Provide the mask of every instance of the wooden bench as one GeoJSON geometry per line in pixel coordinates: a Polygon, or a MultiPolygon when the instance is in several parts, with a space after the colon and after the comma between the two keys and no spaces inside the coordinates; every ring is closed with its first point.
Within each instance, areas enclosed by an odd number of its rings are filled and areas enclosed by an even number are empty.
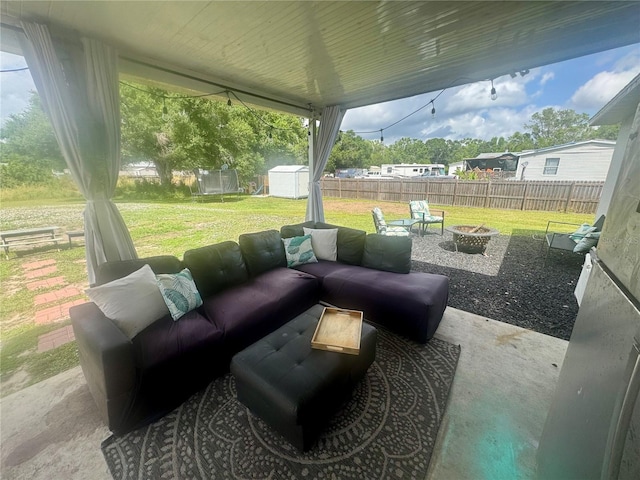
{"type": "Polygon", "coordinates": [[[72,246],[72,238],[83,238],[85,233],[84,230],[76,230],[72,231],[67,231],[66,234],[68,238],[69,246],[70,249],[72,246]]]}
{"type": "Polygon", "coordinates": [[[64,239],[58,235],[60,228],[56,226],[49,226],[36,228],[15,230],[0,232],[0,246],[4,249],[6,258],[8,258],[9,248],[19,246],[40,244],[53,242],[57,245],[58,241],[64,239]]]}

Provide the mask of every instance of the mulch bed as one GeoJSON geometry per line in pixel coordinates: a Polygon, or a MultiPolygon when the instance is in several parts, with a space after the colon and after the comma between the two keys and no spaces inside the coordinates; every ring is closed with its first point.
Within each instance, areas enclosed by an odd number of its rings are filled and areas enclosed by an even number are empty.
{"type": "Polygon", "coordinates": [[[545,263],[546,244],[541,237],[527,235],[497,236],[492,238],[484,255],[480,253],[466,253],[456,251],[451,234],[440,235],[431,231],[422,237],[413,234],[412,271],[441,274],[450,277],[450,289],[449,306],[566,340],[570,337],[578,310],[578,306],[574,293],[584,260],[584,256],[556,250],[550,250],[545,263]]]}

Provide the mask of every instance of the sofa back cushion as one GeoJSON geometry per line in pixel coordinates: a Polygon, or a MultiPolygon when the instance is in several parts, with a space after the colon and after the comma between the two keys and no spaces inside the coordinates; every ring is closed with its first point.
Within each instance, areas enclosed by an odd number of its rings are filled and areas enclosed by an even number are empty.
{"type": "Polygon", "coordinates": [[[191,272],[195,283],[202,298],[206,298],[226,288],[244,283],[248,280],[249,275],[239,245],[231,240],[217,244],[189,250],[184,253],[184,264],[191,272]]]}
{"type": "Polygon", "coordinates": [[[369,234],[366,237],[362,262],[362,266],[375,269],[380,270],[398,273],[409,273],[411,268],[411,256],[412,242],[409,237],[389,236],[378,234],[369,234]]]}
{"type": "Polygon", "coordinates": [[[338,229],[337,240],[337,260],[342,263],[354,265],[360,265],[362,260],[366,235],[366,231],[329,224],[322,222],[308,222],[292,225],[288,225],[281,227],[281,236],[285,238],[304,235],[304,228],[327,229],[338,229]]]}
{"type": "Polygon", "coordinates": [[[100,265],[96,270],[96,285],[101,285],[125,277],[138,270],[148,263],[154,274],[171,274],[180,272],[184,267],[181,261],[174,256],[164,255],[130,260],[110,261],[100,265]]]}
{"type": "Polygon", "coordinates": [[[280,233],[275,230],[270,230],[261,232],[239,235],[239,245],[250,276],[254,277],[266,271],[279,267],[286,268],[287,262],[283,245],[280,233]]]}
{"type": "Polygon", "coordinates": [[[329,229],[338,228],[337,243],[337,260],[342,263],[354,265],[360,265],[362,261],[365,244],[365,240],[367,235],[365,231],[351,228],[333,225],[321,222],[317,222],[314,228],[321,229],[329,229]]]}
{"type": "Polygon", "coordinates": [[[282,238],[289,238],[299,236],[304,236],[304,227],[312,229],[315,228],[315,222],[311,221],[308,221],[303,223],[291,225],[286,225],[281,227],[280,232],[282,238]]]}

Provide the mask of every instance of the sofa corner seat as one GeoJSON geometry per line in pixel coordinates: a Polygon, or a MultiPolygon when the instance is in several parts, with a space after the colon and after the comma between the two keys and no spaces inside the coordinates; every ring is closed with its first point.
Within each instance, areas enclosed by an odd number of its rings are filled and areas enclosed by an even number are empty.
{"type": "Polygon", "coordinates": [[[223,333],[225,344],[229,345],[232,351],[237,351],[253,343],[318,302],[319,298],[319,282],[315,276],[296,270],[278,267],[251,278],[244,284],[225,290],[205,299],[201,309],[206,317],[212,321],[223,333]]]}

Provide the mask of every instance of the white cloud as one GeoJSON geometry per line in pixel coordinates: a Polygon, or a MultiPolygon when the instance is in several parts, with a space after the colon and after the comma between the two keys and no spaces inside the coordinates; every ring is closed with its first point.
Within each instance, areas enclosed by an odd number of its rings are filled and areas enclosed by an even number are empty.
{"type": "Polygon", "coordinates": [[[633,70],[621,72],[611,72],[607,71],[598,73],[578,89],[571,98],[570,103],[574,109],[584,110],[601,108],[609,101],[640,72],[640,65],[633,70]]]}
{"type": "MultiPolygon", "coordinates": [[[[489,140],[494,137],[502,137],[507,138],[515,132],[523,130],[522,126],[528,121],[530,117],[538,108],[532,105],[528,105],[521,109],[505,108],[497,108],[485,109],[474,112],[468,112],[448,117],[443,123],[441,130],[443,126],[450,134],[441,136],[450,139],[475,138],[489,140]]],[[[422,133],[429,136],[430,131],[423,131],[422,133]]]]}
{"type": "Polygon", "coordinates": [[[547,72],[545,73],[544,73],[540,81],[540,84],[541,86],[546,84],[549,80],[551,80],[555,78],[555,76],[554,72],[547,72]]]}
{"type": "Polygon", "coordinates": [[[597,74],[577,89],[571,98],[570,103],[573,108],[581,110],[597,109],[601,108],[609,101],[637,75],[640,73],[640,50],[636,49],[621,58],[614,64],[612,69],[603,71],[597,74]]]}
{"type": "Polygon", "coordinates": [[[471,84],[461,87],[446,101],[444,111],[449,114],[455,114],[479,109],[521,105],[527,103],[527,95],[525,87],[526,81],[522,78],[511,79],[510,77],[504,77],[493,82],[498,97],[495,101],[491,100],[490,95],[491,85],[490,81],[471,84]]]}

